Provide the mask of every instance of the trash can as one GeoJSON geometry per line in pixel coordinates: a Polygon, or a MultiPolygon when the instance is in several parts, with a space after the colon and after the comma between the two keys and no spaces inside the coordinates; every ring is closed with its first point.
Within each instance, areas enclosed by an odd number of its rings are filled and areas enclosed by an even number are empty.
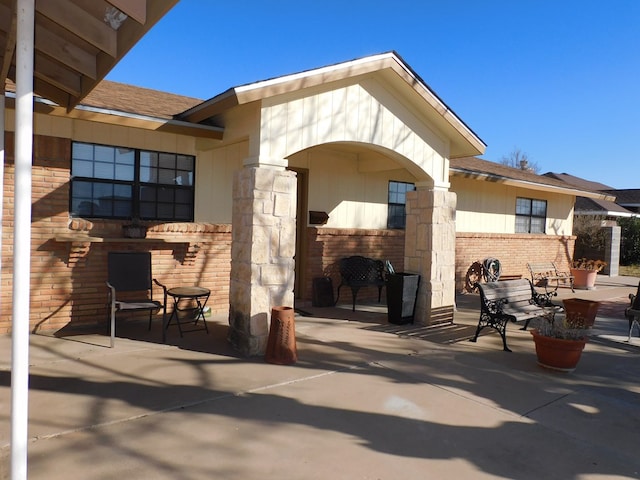
{"type": "Polygon", "coordinates": [[[332,279],[329,277],[318,277],[313,279],[312,288],[313,286],[312,306],[317,307],[329,307],[335,304],[333,293],[332,279]]]}
{"type": "Polygon", "coordinates": [[[420,275],[418,274],[400,272],[387,275],[387,293],[388,323],[401,324],[413,323],[414,319],[415,306],[420,279],[420,275]]]}

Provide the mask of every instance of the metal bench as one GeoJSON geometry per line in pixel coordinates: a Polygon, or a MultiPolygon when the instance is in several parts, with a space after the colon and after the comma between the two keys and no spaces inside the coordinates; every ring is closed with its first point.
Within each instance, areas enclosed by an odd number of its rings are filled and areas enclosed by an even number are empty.
{"type": "Polygon", "coordinates": [[[536,318],[552,319],[558,307],[550,303],[546,295],[537,293],[528,279],[519,279],[500,282],[490,282],[479,285],[481,310],[478,324],[475,335],[470,341],[476,342],[481,330],[486,327],[494,328],[502,337],[504,351],[512,351],[507,347],[506,332],[506,326],[509,321],[515,322],[526,321],[521,330],[526,330],[530,321],[536,318]]]}
{"type": "Polygon", "coordinates": [[[373,286],[378,288],[378,303],[380,303],[381,297],[381,292],[386,283],[384,275],[384,265],[383,261],[361,256],[353,256],[340,259],[339,267],[341,278],[341,282],[338,287],[337,292],[336,305],[340,295],[340,290],[342,286],[350,286],[352,293],[353,307],[351,308],[355,311],[356,298],[360,288],[373,286]]]}
{"type": "Polygon", "coordinates": [[[574,287],[574,277],[568,272],[564,272],[559,270],[554,262],[543,262],[539,263],[526,263],[531,276],[531,282],[533,286],[537,286],[544,287],[546,296],[550,298],[557,295],[557,290],[560,285],[569,285],[572,291],[575,292],[574,287]]]}
{"type": "Polygon", "coordinates": [[[638,326],[640,332],[640,281],[638,287],[636,294],[629,294],[630,305],[625,311],[625,315],[629,322],[629,332],[628,341],[630,342],[632,334],[632,331],[634,324],[638,326]]]}

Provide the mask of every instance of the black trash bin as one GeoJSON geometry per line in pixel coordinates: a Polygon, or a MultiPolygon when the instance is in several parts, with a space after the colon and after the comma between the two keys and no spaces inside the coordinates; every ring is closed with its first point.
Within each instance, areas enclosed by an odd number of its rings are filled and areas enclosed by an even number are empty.
{"type": "Polygon", "coordinates": [[[401,324],[413,323],[414,319],[415,306],[420,279],[420,275],[418,274],[400,272],[387,275],[387,293],[388,323],[401,324]]]}
{"type": "Polygon", "coordinates": [[[335,303],[333,293],[332,279],[329,277],[319,277],[312,280],[312,306],[317,307],[332,307],[335,303]]]}

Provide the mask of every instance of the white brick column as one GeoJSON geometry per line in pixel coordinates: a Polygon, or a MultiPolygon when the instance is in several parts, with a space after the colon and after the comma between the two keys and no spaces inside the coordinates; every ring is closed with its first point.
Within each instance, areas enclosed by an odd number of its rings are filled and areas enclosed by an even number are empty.
{"type": "Polygon", "coordinates": [[[421,277],[414,322],[427,325],[452,321],[455,302],[455,222],[456,196],[453,192],[418,186],[416,191],[407,193],[404,267],[406,272],[419,273],[421,277]]]}
{"type": "Polygon", "coordinates": [[[229,340],[236,349],[248,356],[265,354],[268,336],[268,323],[272,306],[294,306],[294,265],[296,226],[296,173],[287,170],[251,165],[240,170],[234,174],[233,196],[231,266],[229,304],[229,340]]]}

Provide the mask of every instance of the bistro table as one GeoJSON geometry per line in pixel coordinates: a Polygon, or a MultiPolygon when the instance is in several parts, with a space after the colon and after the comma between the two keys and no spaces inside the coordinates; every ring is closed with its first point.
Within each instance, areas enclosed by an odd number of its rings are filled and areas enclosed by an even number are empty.
{"type": "Polygon", "coordinates": [[[173,310],[163,329],[163,337],[164,339],[166,330],[173,321],[177,324],[181,337],[186,333],[194,331],[204,330],[208,333],[208,329],[204,314],[204,309],[209,298],[210,294],[210,290],[206,288],[195,286],[189,286],[185,287],[175,287],[166,290],[166,294],[173,298],[173,310]],[[189,323],[195,326],[201,318],[204,327],[198,328],[192,328],[188,330],[183,330],[182,324],[189,323]]]}

